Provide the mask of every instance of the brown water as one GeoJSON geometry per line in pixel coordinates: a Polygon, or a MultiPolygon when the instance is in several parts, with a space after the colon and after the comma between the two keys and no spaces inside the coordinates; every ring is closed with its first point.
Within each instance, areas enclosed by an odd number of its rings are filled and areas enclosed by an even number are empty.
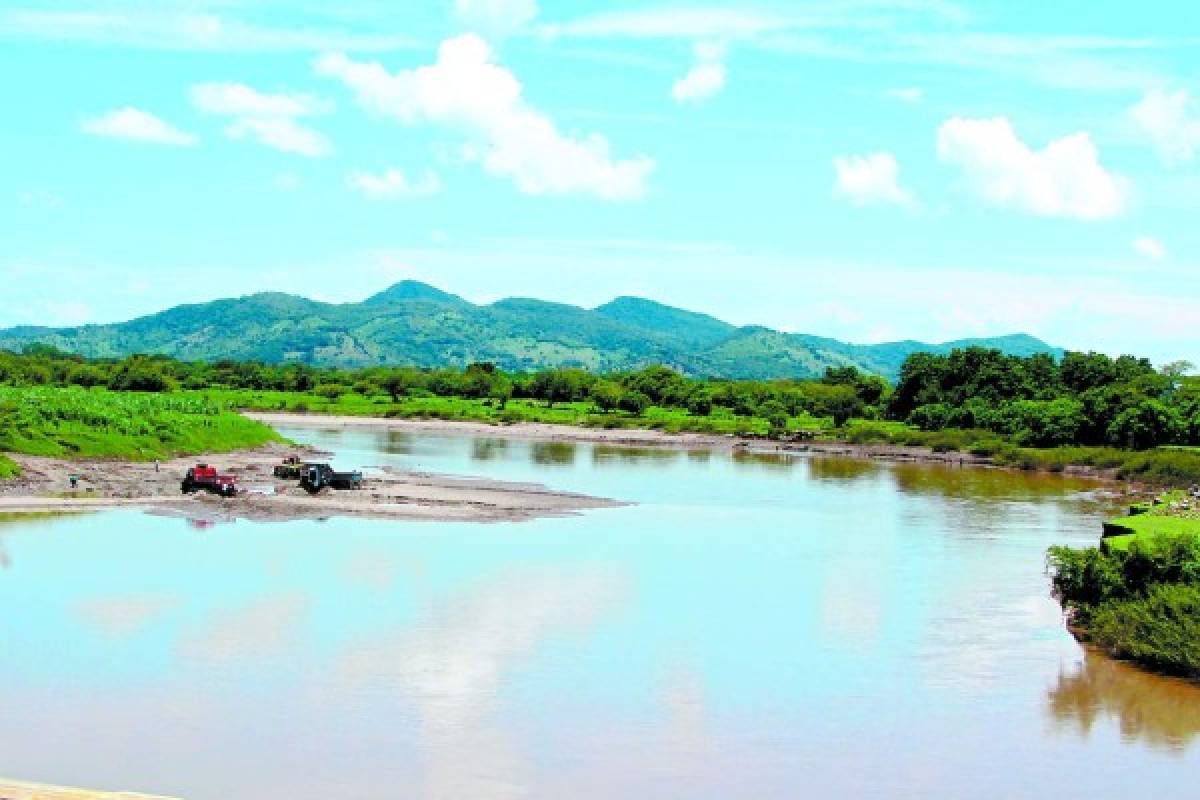
{"type": "Polygon", "coordinates": [[[351,521],[216,525],[130,513],[1,521],[0,533],[0,776],[136,790],[195,798],[429,798],[1195,797],[1200,770],[1200,689],[1085,653],[1066,633],[1043,571],[1044,548],[1055,543],[1092,544],[1109,502],[1078,481],[1006,472],[850,461],[359,432],[289,432],[334,450],[348,467],[383,464],[527,480],[634,501],[639,505],[564,519],[491,526],[351,521]]]}

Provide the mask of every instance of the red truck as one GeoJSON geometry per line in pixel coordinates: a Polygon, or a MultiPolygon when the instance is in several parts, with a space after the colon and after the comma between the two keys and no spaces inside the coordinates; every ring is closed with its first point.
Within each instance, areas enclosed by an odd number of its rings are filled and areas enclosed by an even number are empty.
{"type": "Polygon", "coordinates": [[[235,476],[219,474],[215,467],[205,464],[199,464],[193,468],[189,468],[182,482],[181,489],[182,493],[189,494],[202,490],[225,497],[234,497],[238,492],[235,476]]]}

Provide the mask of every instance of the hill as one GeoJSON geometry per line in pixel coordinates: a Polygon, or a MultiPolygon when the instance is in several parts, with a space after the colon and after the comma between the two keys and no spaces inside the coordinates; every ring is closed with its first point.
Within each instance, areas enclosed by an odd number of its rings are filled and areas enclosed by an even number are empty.
{"type": "Polygon", "coordinates": [[[421,282],[403,281],[359,303],[329,304],[281,293],[266,293],[178,307],[122,323],[65,328],[23,327],[0,330],[0,349],[18,350],[31,343],[44,343],[92,357],[119,357],[135,353],[160,353],[186,360],[240,359],[272,362],[295,361],[334,366],[409,364],[421,366],[463,365],[476,361],[491,361],[510,371],[572,365],[603,373],[661,362],[693,375],[745,378],[810,377],[830,366],[852,365],[894,380],[904,359],[913,351],[944,352],[968,345],[995,347],[1012,354],[1062,353],[1037,339],[1023,335],[930,344],[912,341],[859,345],[811,335],[785,333],[758,326],[736,327],[710,316],[635,297],[622,297],[594,309],[525,298],[512,298],[480,306],[421,282]]]}

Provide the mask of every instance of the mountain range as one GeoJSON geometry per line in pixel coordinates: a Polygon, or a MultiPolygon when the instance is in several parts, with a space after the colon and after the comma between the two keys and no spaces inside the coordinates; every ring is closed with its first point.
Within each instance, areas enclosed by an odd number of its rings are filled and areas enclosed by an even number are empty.
{"type": "Polygon", "coordinates": [[[861,345],[812,335],[781,332],[760,326],[735,326],[708,315],[675,308],[642,298],[624,296],[593,309],[526,298],[510,298],[481,306],[423,283],[405,280],[359,303],[331,304],[283,293],[264,293],[183,306],[120,323],[62,328],[24,326],[0,330],[0,349],[17,350],[30,343],[45,343],[90,357],[119,357],[135,353],[160,353],[186,360],[238,359],[271,362],[298,361],[324,366],[357,367],[375,365],[457,366],[488,360],[507,370],[526,370],[557,366],[575,366],[601,372],[634,368],[653,363],[664,363],[692,375],[755,379],[816,376],[829,366],[851,365],[894,380],[905,358],[913,352],[942,352],[977,344],[1020,356],[1043,352],[1061,356],[1061,350],[1025,334],[931,344],[914,341],[861,345]]]}

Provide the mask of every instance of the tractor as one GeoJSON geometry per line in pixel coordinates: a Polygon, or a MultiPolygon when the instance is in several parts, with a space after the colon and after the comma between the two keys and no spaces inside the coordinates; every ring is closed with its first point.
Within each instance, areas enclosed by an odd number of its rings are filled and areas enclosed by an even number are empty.
{"type": "Polygon", "coordinates": [[[325,488],[348,490],[363,489],[363,474],[358,471],[335,471],[328,463],[309,463],[304,465],[300,480],[300,486],[311,494],[316,494],[325,488]]]}
{"type": "Polygon", "coordinates": [[[219,474],[215,467],[205,464],[199,464],[196,466],[188,469],[181,485],[182,494],[190,494],[203,490],[224,497],[234,497],[238,492],[235,475],[219,474]]]}

